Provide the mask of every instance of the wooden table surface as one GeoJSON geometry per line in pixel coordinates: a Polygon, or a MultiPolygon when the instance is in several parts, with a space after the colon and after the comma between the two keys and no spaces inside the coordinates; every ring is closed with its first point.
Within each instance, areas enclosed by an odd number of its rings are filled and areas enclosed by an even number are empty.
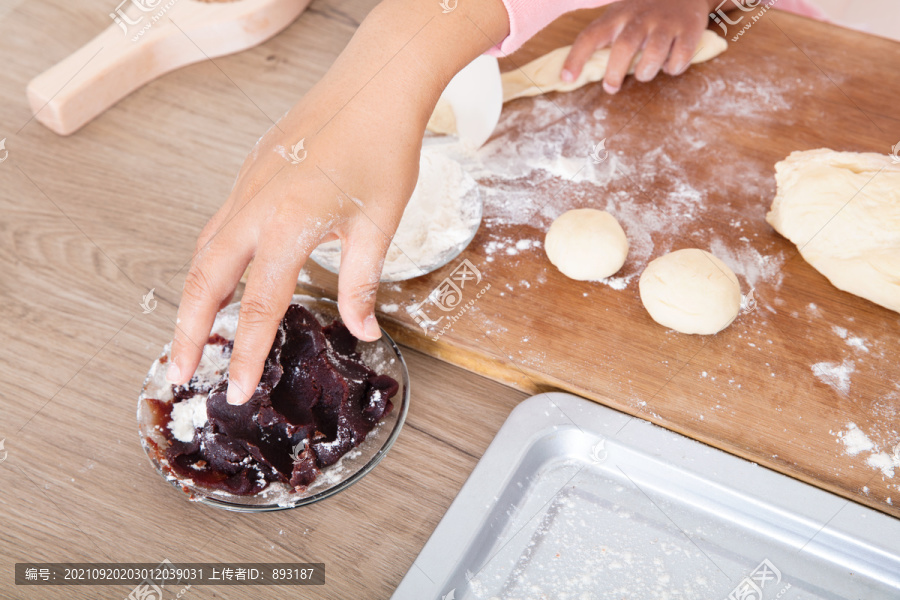
{"type": "MultiPolygon", "coordinates": [[[[896,100],[900,95],[900,71],[883,67],[900,64],[900,43],[778,12],[760,20],[716,59],[693,67],[679,78],[660,77],[645,86],[631,79],[613,100],[598,87],[509,103],[475,171],[486,192],[484,222],[473,242],[456,261],[430,275],[385,288],[380,298],[392,335],[408,345],[529,392],[558,388],[582,395],[888,513],[900,517],[900,470],[890,467],[891,455],[900,457],[900,361],[900,314],[837,289],[800,257],[795,246],[764,222],[775,193],[774,165],[793,151],[825,147],[845,151],[889,153],[900,137],[896,100]],[[693,247],[709,250],[736,271],[745,294],[752,290],[756,305],[716,336],[690,336],[668,330],[653,322],[639,301],[638,278],[647,262],[670,251],[693,247]],[[539,245],[553,219],[566,210],[587,207],[605,209],[621,220],[632,247],[623,269],[607,284],[571,281],[550,264],[539,245]],[[450,311],[427,299],[465,258],[483,279],[461,290],[461,303],[450,311]],[[841,438],[854,424],[876,447],[850,456],[841,438]],[[603,138],[610,156],[595,166],[588,153],[603,138]],[[422,314],[437,324],[421,329],[422,314]]],[[[580,22],[573,16],[502,64],[507,70],[557,47],[577,33],[580,22]]],[[[312,281],[323,294],[335,295],[337,282],[332,275],[312,270],[312,281]]],[[[834,215],[832,227],[846,215],[834,215]]]]}
{"type": "MultiPolygon", "coordinates": [[[[342,494],[307,508],[262,515],[231,514],[190,503],[152,471],[136,436],[135,399],[148,366],[171,335],[180,290],[197,233],[228,193],[240,163],[260,135],[321,77],[373,4],[373,0],[318,0],[284,33],[250,52],[193,65],[148,85],[70,138],[58,137],[31,120],[24,94],[27,81],[83,44],[109,23],[109,2],[7,2],[0,10],[0,55],[5,58],[0,81],[0,138],[6,137],[7,159],[0,164],[0,434],[6,449],[0,453],[0,598],[109,598],[126,596],[129,587],[14,587],[11,576],[14,562],[212,562],[216,561],[325,562],[328,583],[303,598],[388,598],[512,408],[528,394],[408,348],[412,398],[408,421],[395,447],[371,474],[342,494]],[[146,315],[138,303],[152,287],[159,305],[146,315]]],[[[890,109],[898,96],[896,84],[879,84],[862,93],[848,64],[897,64],[897,45],[817,26],[779,13],[772,19],[790,27],[823,74],[839,81],[842,91],[824,100],[840,104],[869,141],[851,149],[878,149],[899,131],[890,109]],[[823,44],[824,33],[840,37],[838,50],[823,44]]],[[[762,462],[892,513],[886,498],[896,486],[856,458],[844,455],[834,437],[798,428],[786,454],[762,462]],[[859,491],[866,480],[871,496],[859,491]]],[[[715,436],[726,429],[696,427],[697,437],[750,457],[772,453],[772,438],[760,434],[753,414],[740,415],[726,440],[715,436]]],[[[662,348],[647,348],[649,363],[672,361],[631,375],[648,388],[689,358],[702,341],[663,337],[662,348]]],[[[290,588],[194,587],[187,598],[298,597],[290,588]]],[[[823,310],[875,316],[896,334],[897,318],[835,292],[822,302],[823,310]]],[[[856,421],[863,430],[883,420],[886,445],[897,403],[895,367],[883,371],[885,412],[856,421]]],[[[571,41],[579,17],[568,17],[521,53],[524,57],[571,41]]],[[[406,287],[385,289],[379,303],[420,300],[447,272],[440,272],[406,287]]],[[[669,79],[642,86],[631,83],[614,103],[591,91],[592,102],[628,106],[651,99],[669,79]]],[[[633,283],[619,294],[595,293],[596,302],[641,321],[633,283]]],[[[817,284],[815,274],[798,259],[788,262],[803,302],[820,301],[803,288],[817,284]]],[[[610,403],[682,430],[689,429],[670,414],[679,410],[676,394],[672,410],[657,405],[643,414],[627,403],[610,403]]],[[[833,428],[843,428],[853,400],[825,396],[833,428]]],[[[794,142],[810,144],[828,123],[810,122],[798,139],[779,142],[786,153],[794,142]]],[[[797,418],[822,416],[822,406],[794,405],[784,397],[785,410],[797,418]]],[[[401,314],[390,325],[410,343],[426,347],[401,314]]],[[[448,338],[426,350],[464,363],[448,338]]],[[[758,43],[749,34],[741,41],[765,64],[762,27],[758,43]]],[[[328,290],[333,282],[318,268],[310,268],[313,286],[328,290]]],[[[503,361],[493,361],[492,376],[509,380],[503,361]]],[[[698,78],[689,72],[677,89],[690,91],[698,78]]],[[[528,390],[535,372],[513,384],[528,390]]],[[[710,421],[736,417],[706,412],[710,421]]],[[[563,291],[562,282],[555,279],[552,294],[563,291]]],[[[692,389],[685,380],[672,389],[692,389]]],[[[792,351],[808,343],[798,337],[792,351]]],[[[478,238],[471,252],[486,247],[478,238]]]]}

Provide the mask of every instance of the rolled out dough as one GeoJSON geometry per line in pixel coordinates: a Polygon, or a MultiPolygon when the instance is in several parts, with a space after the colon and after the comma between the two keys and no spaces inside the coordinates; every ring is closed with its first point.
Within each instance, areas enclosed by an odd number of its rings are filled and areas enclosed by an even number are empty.
{"type": "Polygon", "coordinates": [[[629,245],[624,231],[616,219],[609,212],[587,208],[567,211],[561,215],[551,224],[545,239],[544,248],[550,262],[569,278],[586,281],[598,281],[614,274],[624,265],[629,245]]]}
{"type": "MultiPolygon", "coordinates": [[[[565,82],[560,79],[560,73],[571,46],[556,49],[528,63],[519,69],[514,69],[501,75],[504,103],[517,98],[534,96],[555,91],[567,92],[572,91],[590,83],[602,80],[605,74],[610,55],[610,48],[596,50],[587,62],[578,78],[572,82],[565,82]]],[[[705,62],[721,54],[727,47],[727,42],[710,30],[705,30],[690,64],[705,62]]],[[[437,104],[427,126],[428,131],[441,134],[456,134],[455,117],[449,103],[441,100],[437,104]]],[[[641,57],[640,53],[630,67],[629,74],[633,74],[634,69],[641,57]]]]}
{"type": "Polygon", "coordinates": [[[900,164],[894,164],[889,156],[875,153],[836,152],[828,149],[794,152],[775,165],[777,192],[766,219],[778,232],[797,245],[803,258],[839,289],[860,296],[889,309],[900,312],[900,164]]]}
{"type": "Polygon", "coordinates": [[[669,253],[650,262],[641,275],[639,282],[640,299],[650,315],[657,323],[683,333],[692,334],[713,334],[727,327],[739,314],[741,302],[740,285],[733,271],[719,259],[707,252],[699,249],[684,249],[669,253]]]}

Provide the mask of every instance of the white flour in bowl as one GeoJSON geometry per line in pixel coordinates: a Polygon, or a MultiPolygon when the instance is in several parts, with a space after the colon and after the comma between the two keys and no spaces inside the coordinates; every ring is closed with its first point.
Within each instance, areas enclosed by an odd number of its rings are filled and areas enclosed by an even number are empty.
{"type": "MultiPolygon", "coordinates": [[[[481,222],[482,210],[481,194],[475,179],[464,170],[460,163],[445,155],[438,150],[426,147],[422,150],[418,182],[403,215],[384,262],[380,281],[391,282],[408,279],[426,274],[444,265],[458,255],[473,238],[481,222]]],[[[323,243],[312,253],[311,258],[325,268],[335,273],[339,271],[341,256],[341,241],[323,243]]]]}

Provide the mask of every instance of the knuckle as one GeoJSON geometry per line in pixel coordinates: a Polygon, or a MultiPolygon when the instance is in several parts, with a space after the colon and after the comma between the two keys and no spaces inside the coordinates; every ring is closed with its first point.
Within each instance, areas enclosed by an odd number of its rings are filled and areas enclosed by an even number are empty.
{"type": "Polygon", "coordinates": [[[197,305],[214,296],[215,288],[203,268],[196,264],[191,267],[188,273],[185,280],[183,292],[183,299],[192,304],[197,305]]]}
{"type": "Polygon", "coordinates": [[[345,289],[339,291],[339,303],[343,300],[348,301],[354,304],[358,304],[367,305],[374,304],[379,286],[378,278],[375,278],[375,281],[360,282],[345,289]]]}
{"type": "Polygon", "coordinates": [[[241,300],[240,315],[239,317],[241,325],[249,325],[254,326],[280,320],[276,304],[273,300],[263,296],[252,295],[250,296],[244,296],[241,300]]]}

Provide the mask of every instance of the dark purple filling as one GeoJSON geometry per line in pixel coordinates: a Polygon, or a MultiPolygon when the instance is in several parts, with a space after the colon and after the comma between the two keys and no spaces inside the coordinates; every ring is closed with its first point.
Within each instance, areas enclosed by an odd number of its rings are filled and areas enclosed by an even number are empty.
{"type": "MultiPolygon", "coordinates": [[[[191,479],[200,485],[241,495],[256,494],[272,481],[283,482],[301,491],[313,482],[322,468],[333,464],[349,451],[360,444],[374,427],[392,408],[391,398],[398,392],[398,383],[389,376],[379,375],[365,365],[356,349],[357,341],[339,320],[323,328],[313,314],[295,303],[289,307],[266,361],[261,382],[248,402],[240,406],[229,405],[226,400],[227,377],[209,387],[196,380],[173,389],[177,401],[208,393],[206,426],[197,429],[193,442],[184,443],[174,438],[166,422],[163,428],[170,445],[164,454],[178,479],[191,479]]],[[[231,346],[231,342],[214,335],[207,343],[231,346]]]]}

